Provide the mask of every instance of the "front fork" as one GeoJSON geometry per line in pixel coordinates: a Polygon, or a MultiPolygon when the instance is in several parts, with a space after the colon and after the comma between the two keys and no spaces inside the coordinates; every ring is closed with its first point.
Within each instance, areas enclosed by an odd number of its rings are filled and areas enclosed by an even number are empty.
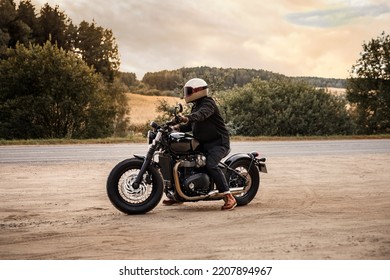
{"type": "Polygon", "coordinates": [[[152,144],[151,144],[147,154],[145,158],[141,168],[135,180],[132,185],[132,186],[134,189],[138,189],[140,185],[144,174],[151,163],[153,159],[153,157],[156,151],[163,132],[159,131],[158,132],[155,139],[154,139],[152,144]]]}

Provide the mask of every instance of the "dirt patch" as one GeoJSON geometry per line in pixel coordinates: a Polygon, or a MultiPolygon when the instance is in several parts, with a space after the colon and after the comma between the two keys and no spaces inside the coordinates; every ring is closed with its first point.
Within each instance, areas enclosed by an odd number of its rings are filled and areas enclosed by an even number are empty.
{"type": "Polygon", "coordinates": [[[229,212],[220,211],[221,202],[186,203],[181,206],[167,207],[160,204],[149,214],[137,216],[126,216],[112,207],[105,194],[105,184],[108,173],[117,162],[88,162],[53,164],[0,164],[0,259],[390,259],[390,154],[359,156],[324,156],[293,158],[280,157],[268,160],[268,174],[262,174],[261,191],[252,203],[229,212]]]}

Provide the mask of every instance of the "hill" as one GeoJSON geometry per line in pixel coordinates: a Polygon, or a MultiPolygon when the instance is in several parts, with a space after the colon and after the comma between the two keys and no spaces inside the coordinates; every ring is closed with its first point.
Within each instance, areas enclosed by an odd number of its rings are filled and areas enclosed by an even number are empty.
{"type": "MultiPolygon", "coordinates": [[[[344,79],[313,77],[288,77],[282,74],[276,73],[270,71],[259,69],[229,68],[222,68],[202,66],[203,67],[194,67],[188,68],[184,67],[176,70],[164,70],[156,72],[149,72],[145,74],[141,82],[153,89],[160,91],[172,91],[183,86],[188,79],[195,77],[201,77],[207,81],[211,85],[215,88],[222,89],[229,89],[238,86],[240,87],[250,82],[254,79],[268,80],[286,78],[304,81],[313,86],[325,88],[329,87],[338,88],[344,88],[346,80],[344,79]]],[[[123,82],[129,86],[136,85],[135,76],[128,73],[121,73],[123,82]],[[124,80],[126,76],[128,79],[124,80]]]]}

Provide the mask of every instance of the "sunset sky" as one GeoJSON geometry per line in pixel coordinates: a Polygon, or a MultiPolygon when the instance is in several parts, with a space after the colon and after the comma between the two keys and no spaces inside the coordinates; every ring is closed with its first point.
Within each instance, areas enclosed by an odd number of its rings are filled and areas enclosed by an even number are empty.
{"type": "Polygon", "coordinates": [[[99,25],[108,29],[112,29],[117,41],[121,58],[121,71],[136,73],[139,80],[145,73],[163,70],[171,70],[183,67],[205,66],[229,68],[244,68],[263,69],[291,76],[312,76],[338,78],[348,78],[351,67],[360,56],[363,43],[377,37],[384,31],[390,34],[390,4],[388,0],[277,0],[271,1],[249,0],[118,0],[114,1],[100,0],[32,0],[38,12],[42,4],[49,3],[53,8],[56,4],[67,14],[74,24],[79,24],[83,20],[90,22],[94,20],[99,25]]]}

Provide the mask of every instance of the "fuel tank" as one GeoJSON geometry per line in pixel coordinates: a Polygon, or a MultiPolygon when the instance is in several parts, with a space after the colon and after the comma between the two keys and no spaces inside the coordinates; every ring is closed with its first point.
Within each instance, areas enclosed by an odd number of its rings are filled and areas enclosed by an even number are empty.
{"type": "Polygon", "coordinates": [[[176,154],[189,154],[194,152],[199,146],[199,141],[195,139],[192,135],[180,132],[174,132],[169,135],[169,144],[171,151],[175,153],[176,154]]]}

